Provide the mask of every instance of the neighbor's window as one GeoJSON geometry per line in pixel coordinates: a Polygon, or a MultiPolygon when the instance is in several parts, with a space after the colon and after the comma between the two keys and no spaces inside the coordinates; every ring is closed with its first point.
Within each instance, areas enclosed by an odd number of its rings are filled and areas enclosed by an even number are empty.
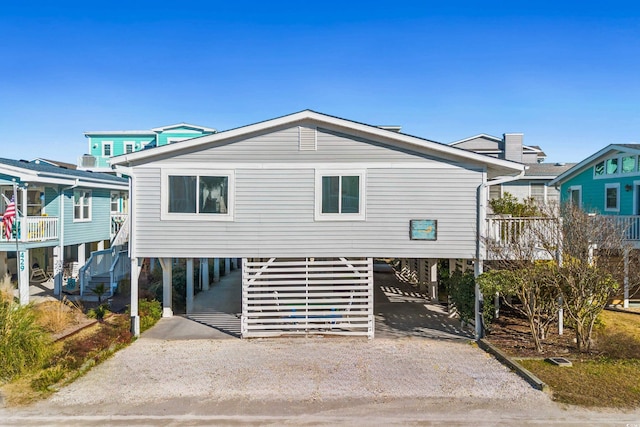
{"type": "Polygon", "coordinates": [[[331,173],[325,172],[318,175],[318,181],[319,187],[316,196],[318,199],[317,219],[364,219],[363,205],[363,181],[364,173],[331,173]]]}
{"type": "Polygon", "coordinates": [[[91,221],[91,190],[74,190],[73,197],[74,195],[74,221],[91,221]]]}
{"type": "Polygon", "coordinates": [[[112,143],[110,142],[105,142],[103,145],[103,156],[108,157],[110,157],[112,154],[112,143]]]}
{"type": "Polygon", "coordinates": [[[133,152],[134,150],[134,143],[132,142],[125,142],[124,146],[125,150],[125,154],[129,154],[133,152]]]}
{"type": "Polygon", "coordinates": [[[636,168],[636,157],[634,156],[624,156],[626,157],[622,157],[622,173],[630,173],[635,172],[636,168]]]}
{"type": "Polygon", "coordinates": [[[192,214],[215,217],[220,216],[228,216],[231,214],[230,199],[231,194],[230,185],[232,184],[231,175],[203,175],[199,174],[189,175],[181,175],[167,174],[167,188],[166,213],[171,214],[192,214]]]}
{"type": "Polygon", "coordinates": [[[617,158],[613,158],[611,159],[607,159],[606,162],[606,174],[610,175],[618,173],[618,160],[617,158]]]}
{"type": "Polygon", "coordinates": [[[619,184],[605,184],[605,210],[610,211],[619,211],[619,184]]]}
{"type": "Polygon", "coordinates": [[[595,176],[603,176],[605,171],[605,165],[604,161],[602,161],[595,165],[594,169],[595,171],[595,176]]]}

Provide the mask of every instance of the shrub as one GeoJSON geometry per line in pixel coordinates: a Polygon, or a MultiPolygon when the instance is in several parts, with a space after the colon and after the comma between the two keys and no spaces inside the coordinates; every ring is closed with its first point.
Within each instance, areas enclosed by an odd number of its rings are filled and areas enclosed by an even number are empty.
{"type": "Polygon", "coordinates": [[[139,302],[139,306],[140,324],[141,332],[143,332],[155,325],[162,316],[162,308],[160,302],[156,300],[142,300],[139,302]]]}
{"type": "Polygon", "coordinates": [[[47,359],[50,353],[49,340],[44,330],[37,324],[32,305],[22,306],[12,301],[1,300],[0,305],[0,361],[2,361],[2,369],[0,369],[0,379],[9,380],[22,373],[42,365],[47,359]]]}
{"type": "Polygon", "coordinates": [[[46,369],[40,373],[37,377],[32,380],[30,384],[31,388],[37,391],[44,392],[50,391],[50,387],[54,385],[64,378],[66,373],[62,366],[57,365],[46,369]]]}

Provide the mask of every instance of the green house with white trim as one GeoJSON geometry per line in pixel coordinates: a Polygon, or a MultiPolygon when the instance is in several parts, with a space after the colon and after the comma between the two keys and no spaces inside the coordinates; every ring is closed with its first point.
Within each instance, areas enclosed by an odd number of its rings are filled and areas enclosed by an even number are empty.
{"type": "Polygon", "coordinates": [[[587,211],[600,214],[627,217],[640,216],[640,144],[611,144],[574,166],[551,181],[549,185],[557,188],[560,192],[561,202],[568,202],[576,204],[587,211]]]}
{"type": "Polygon", "coordinates": [[[88,140],[88,153],[78,158],[78,169],[112,173],[110,162],[111,157],[128,154],[149,148],[166,145],[215,133],[216,129],[185,123],[180,123],[172,125],[154,128],[149,130],[98,131],[84,132],[85,136],[88,140]]]}

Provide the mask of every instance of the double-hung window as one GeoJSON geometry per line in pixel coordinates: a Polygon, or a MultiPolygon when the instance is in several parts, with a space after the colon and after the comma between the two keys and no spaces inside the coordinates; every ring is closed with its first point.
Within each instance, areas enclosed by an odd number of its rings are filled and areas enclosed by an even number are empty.
{"type": "Polygon", "coordinates": [[[615,211],[615,212],[619,211],[620,204],[619,183],[610,183],[605,185],[605,211],[615,211]]]}
{"type": "Polygon", "coordinates": [[[316,171],[316,205],[315,216],[316,220],[365,220],[364,187],[365,189],[364,181],[365,175],[364,171],[316,171]]]}
{"type": "Polygon", "coordinates": [[[162,204],[162,219],[182,219],[217,220],[228,221],[233,220],[234,188],[234,173],[230,171],[163,171],[164,188],[162,204]]]}
{"type": "Polygon", "coordinates": [[[74,198],[74,215],[73,219],[77,222],[87,221],[91,221],[91,190],[84,190],[80,189],[78,190],[74,190],[73,196],[74,198]]]}
{"type": "Polygon", "coordinates": [[[106,157],[111,157],[112,155],[112,142],[108,141],[110,142],[103,142],[103,156],[106,157]]]}

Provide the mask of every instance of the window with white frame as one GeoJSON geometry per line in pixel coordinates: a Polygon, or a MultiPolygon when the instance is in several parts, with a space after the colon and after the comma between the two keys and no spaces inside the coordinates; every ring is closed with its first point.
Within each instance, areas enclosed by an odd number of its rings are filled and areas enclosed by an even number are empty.
{"type": "Polygon", "coordinates": [[[605,159],[594,165],[594,178],[610,178],[614,176],[629,175],[638,175],[640,171],[639,165],[640,159],[637,155],[622,154],[617,156],[605,159]]]}
{"type": "Polygon", "coordinates": [[[124,144],[124,150],[125,154],[128,154],[133,153],[134,149],[134,142],[130,141],[125,141],[124,144]]]}
{"type": "Polygon", "coordinates": [[[569,198],[571,205],[580,208],[582,207],[582,196],[581,198],[582,187],[580,186],[573,186],[569,187],[569,192],[570,198],[569,198]]]}
{"type": "Polygon", "coordinates": [[[165,191],[163,195],[163,219],[188,219],[192,218],[218,220],[233,220],[233,198],[234,176],[232,171],[219,172],[205,171],[199,173],[195,171],[163,171],[165,191]]]}
{"type": "Polygon", "coordinates": [[[619,183],[610,183],[605,185],[605,211],[619,211],[620,201],[620,194],[619,190],[620,186],[619,183]]]}
{"type": "Polygon", "coordinates": [[[104,142],[103,145],[103,156],[107,157],[111,157],[112,155],[112,142],[104,142]]]}
{"type": "Polygon", "coordinates": [[[91,190],[85,190],[79,189],[74,191],[73,195],[74,199],[74,221],[91,221],[91,190]]]}
{"type": "Polygon", "coordinates": [[[317,220],[365,220],[364,203],[364,171],[316,171],[316,211],[315,216],[317,220]]]}

